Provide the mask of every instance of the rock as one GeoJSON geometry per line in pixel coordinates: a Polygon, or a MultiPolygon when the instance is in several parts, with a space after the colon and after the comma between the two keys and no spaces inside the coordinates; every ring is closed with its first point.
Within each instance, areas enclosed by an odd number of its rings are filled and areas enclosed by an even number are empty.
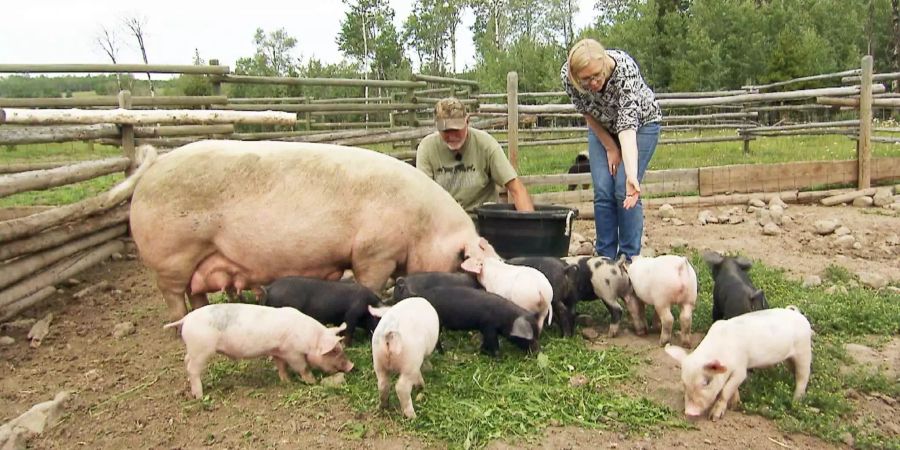
{"type": "Polygon", "coordinates": [[[879,189],[873,197],[873,205],[877,207],[881,207],[894,203],[894,199],[890,188],[885,188],[883,189],[879,189]]]}
{"type": "Polygon", "coordinates": [[[765,226],[768,224],[773,222],[771,215],[769,210],[765,209],[760,209],[756,211],[756,215],[757,221],[760,226],[765,226]]]}
{"type": "Polygon", "coordinates": [[[744,217],[742,216],[731,216],[728,221],[728,224],[734,225],[737,224],[744,222],[744,217]]]}
{"type": "Polygon", "coordinates": [[[675,211],[674,207],[670,204],[667,203],[662,205],[659,209],[659,216],[663,218],[670,218],[675,217],[675,211]]]}
{"type": "Polygon", "coordinates": [[[846,295],[848,292],[847,288],[841,285],[833,285],[828,288],[824,291],[828,294],[833,295],[839,294],[840,295],[846,295]]]}
{"type": "Polygon", "coordinates": [[[718,223],[728,223],[730,216],[726,214],[723,214],[718,216],[718,223]]]}
{"type": "Polygon", "coordinates": [[[770,216],[773,222],[777,225],[781,225],[784,212],[783,207],[777,204],[770,206],[769,211],[770,216]]]}
{"type": "Polygon", "coordinates": [[[710,216],[707,221],[709,223],[718,224],[719,222],[719,218],[715,216],[710,216]]]}
{"type": "Polygon", "coordinates": [[[893,293],[894,294],[900,295],[900,287],[892,286],[887,286],[886,290],[893,293]]]}
{"type": "Polygon", "coordinates": [[[897,236],[899,235],[895,233],[890,235],[885,238],[885,243],[890,246],[895,246],[900,245],[900,236],[897,236]]]}
{"type": "Polygon", "coordinates": [[[115,252],[111,254],[111,259],[114,261],[119,261],[124,259],[124,255],[123,254],[118,252],[115,252]]]}
{"type": "Polygon", "coordinates": [[[846,432],[841,435],[841,439],[848,447],[853,448],[855,445],[855,439],[851,433],[850,432],[846,432]]]}
{"type": "Polygon", "coordinates": [[[599,333],[596,329],[592,328],[588,327],[590,328],[583,328],[581,331],[582,336],[586,339],[591,341],[596,339],[599,337],[599,333]]]}
{"type": "Polygon", "coordinates": [[[40,403],[35,405],[26,412],[0,427],[0,449],[26,449],[26,440],[33,436],[40,435],[45,430],[55,426],[61,416],[64,405],[70,394],[67,390],[57,393],[53,400],[40,403]]]}
{"type": "Polygon", "coordinates": [[[900,211],[900,202],[896,202],[886,206],[886,208],[895,211],[900,211]]]}
{"type": "Polygon", "coordinates": [[[858,250],[862,249],[862,244],[858,241],[857,241],[852,244],[852,248],[856,250],[858,250]]]}
{"type": "Polygon", "coordinates": [[[36,319],[30,318],[25,318],[0,324],[0,329],[13,330],[21,330],[30,329],[36,321],[36,319]]]}
{"type": "Polygon", "coordinates": [[[871,197],[866,196],[862,196],[854,199],[852,205],[856,207],[868,207],[873,205],[874,201],[871,197]]]}
{"type": "Polygon", "coordinates": [[[136,332],[135,325],[131,322],[121,322],[123,323],[116,324],[112,333],[114,338],[119,339],[128,335],[132,334],[136,332]]]}
{"type": "Polygon", "coordinates": [[[53,317],[53,313],[48,313],[44,318],[34,324],[31,328],[27,336],[30,341],[30,348],[36,348],[40,346],[43,338],[45,338],[49,333],[49,327],[53,317]]]}
{"type": "Polygon", "coordinates": [[[882,289],[888,285],[888,280],[882,275],[875,272],[861,271],[856,273],[856,274],[859,279],[860,283],[871,288],[876,289],[882,289]]]}
{"type": "Polygon", "coordinates": [[[589,256],[593,256],[594,252],[594,246],[590,241],[584,242],[576,249],[574,256],[580,256],[584,255],[589,256]]]}
{"type": "Polygon", "coordinates": [[[728,216],[740,214],[740,209],[737,207],[733,207],[731,208],[724,213],[728,215],[730,215],[728,216]]]}
{"type": "Polygon", "coordinates": [[[589,380],[584,374],[578,374],[570,377],[569,384],[571,387],[575,388],[583,386],[587,384],[589,380]]]}
{"type": "Polygon", "coordinates": [[[88,380],[91,381],[95,381],[100,379],[101,377],[100,371],[97,369],[93,369],[86,372],[82,375],[88,380]]]}
{"type": "Polygon", "coordinates": [[[651,247],[643,247],[640,252],[641,256],[648,257],[655,257],[656,255],[656,251],[651,247]]]}
{"type": "Polygon", "coordinates": [[[816,275],[810,275],[805,277],[804,277],[802,285],[804,288],[808,288],[820,286],[823,283],[820,277],[816,275]]]}
{"type": "Polygon", "coordinates": [[[586,314],[582,314],[577,316],[575,320],[577,324],[583,327],[593,327],[596,323],[595,319],[591,316],[586,314]]]}
{"type": "Polygon", "coordinates": [[[770,235],[768,236],[780,234],[781,230],[774,222],[769,222],[764,226],[762,231],[764,235],[768,235],[770,235]]]}
{"type": "Polygon", "coordinates": [[[688,246],[688,242],[686,239],[682,238],[676,238],[671,241],[670,242],[670,247],[673,248],[682,247],[686,247],[688,246]]]}
{"type": "Polygon", "coordinates": [[[848,249],[853,247],[853,245],[856,241],[852,235],[845,235],[839,237],[834,241],[834,245],[840,248],[848,249]]]}
{"type": "Polygon", "coordinates": [[[760,209],[754,206],[748,206],[746,210],[747,213],[753,213],[757,210],[760,209]]]}
{"type": "Polygon", "coordinates": [[[672,218],[667,217],[662,219],[662,222],[667,223],[671,222],[672,218]]]}
{"type": "Polygon", "coordinates": [[[70,278],[66,280],[62,283],[62,284],[67,287],[73,287],[78,285],[81,284],[81,281],[75,278],[70,278]]]}
{"type": "Polygon", "coordinates": [[[581,234],[576,232],[572,232],[571,237],[571,241],[579,244],[586,241],[588,240],[581,234]]]}
{"type": "Polygon", "coordinates": [[[679,219],[675,218],[672,219],[672,224],[675,226],[681,226],[685,225],[685,222],[679,219]]]}
{"type": "Polygon", "coordinates": [[[833,233],[837,236],[842,236],[851,234],[851,231],[848,227],[844,226],[839,226],[833,233]]]}
{"type": "Polygon", "coordinates": [[[712,212],[709,210],[704,210],[699,212],[698,215],[698,222],[700,225],[704,225],[708,223],[710,218],[713,216],[712,212]]]}
{"type": "Polygon", "coordinates": [[[768,205],[770,210],[774,206],[780,206],[782,210],[787,209],[788,205],[778,196],[777,195],[772,197],[769,201],[768,205]]]}
{"type": "Polygon", "coordinates": [[[758,198],[754,198],[750,200],[749,200],[748,204],[751,206],[758,208],[766,208],[766,203],[762,200],[758,198]]]}
{"type": "Polygon", "coordinates": [[[0,338],[0,346],[7,346],[11,345],[15,343],[15,339],[11,337],[7,336],[3,336],[1,337],[0,338]]]}
{"type": "Polygon", "coordinates": [[[320,384],[326,387],[337,388],[345,383],[345,376],[343,372],[338,372],[334,374],[326,377],[321,380],[320,384]]]}
{"type": "Polygon", "coordinates": [[[820,220],[815,223],[816,233],[820,235],[827,235],[833,233],[840,225],[838,221],[832,220],[820,220]]]}

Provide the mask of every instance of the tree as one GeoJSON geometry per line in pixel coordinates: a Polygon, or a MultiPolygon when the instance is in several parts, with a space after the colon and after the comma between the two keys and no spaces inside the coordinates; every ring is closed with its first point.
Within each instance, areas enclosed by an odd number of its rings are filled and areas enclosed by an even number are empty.
{"type": "MultiPolygon", "coordinates": [[[[140,18],[135,16],[133,17],[126,17],[123,21],[125,26],[136,39],[145,64],[149,64],[147,54],[144,38],[144,27],[147,22],[145,18],[140,18]]],[[[155,91],[149,70],[147,76],[149,87],[151,97],[155,95],[155,91]]]]}
{"type": "MultiPolygon", "coordinates": [[[[893,38],[892,53],[892,60],[891,67],[894,72],[900,72],[900,0],[891,0],[891,10],[893,38]]],[[[893,80],[893,90],[896,92],[900,92],[900,80],[893,80]]]]}
{"type": "Polygon", "coordinates": [[[389,69],[394,66],[402,66],[408,63],[403,53],[403,47],[400,42],[398,32],[393,24],[394,10],[388,5],[387,0],[343,0],[345,5],[349,5],[349,10],[341,23],[341,29],[336,40],[340,50],[348,57],[355,59],[362,65],[366,78],[372,73],[379,79],[384,79],[389,69]]]}
{"type": "Polygon", "coordinates": [[[411,13],[404,22],[403,31],[403,40],[409,48],[414,50],[419,60],[420,71],[428,73],[445,74],[448,66],[445,51],[449,45],[451,52],[451,72],[456,73],[455,60],[455,41],[456,29],[461,21],[461,11],[459,2],[447,0],[415,0],[411,13]]]}
{"type": "MultiPolygon", "coordinates": [[[[116,36],[115,32],[110,30],[103,25],[95,39],[96,42],[110,59],[113,64],[117,64],[117,60],[119,49],[117,36],[116,36]]],[[[116,73],[117,86],[120,91],[122,90],[121,74],[116,73]]]]}
{"type": "MultiPolygon", "coordinates": [[[[256,49],[253,56],[239,58],[235,65],[235,72],[239,74],[262,76],[297,76],[298,72],[292,52],[297,42],[296,38],[292,37],[282,28],[268,34],[261,28],[257,28],[253,39],[256,49]]],[[[255,85],[242,84],[230,86],[230,95],[238,97],[269,97],[282,96],[288,93],[289,89],[284,86],[274,85],[255,85]]]]}

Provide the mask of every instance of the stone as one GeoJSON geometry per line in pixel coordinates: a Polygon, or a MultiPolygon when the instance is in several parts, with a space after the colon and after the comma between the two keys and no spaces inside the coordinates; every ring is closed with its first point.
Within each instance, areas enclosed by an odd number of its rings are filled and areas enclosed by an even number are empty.
{"type": "Polygon", "coordinates": [[[644,257],[655,257],[656,255],[656,251],[651,247],[642,247],[640,254],[644,257]]]}
{"type": "Polygon", "coordinates": [[[739,224],[744,222],[744,217],[742,216],[731,216],[728,221],[728,224],[735,225],[735,224],[739,224]]]}
{"type": "Polygon", "coordinates": [[[858,250],[862,249],[862,244],[858,241],[857,241],[852,244],[852,248],[856,250],[858,250]]]}
{"type": "Polygon", "coordinates": [[[770,235],[768,236],[780,234],[781,230],[774,222],[769,222],[764,226],[762,231],[764,235],[768,235],[770,235]]]}
{"type": "Polygon", "coordinates": [[[845,226],[841,226],[835,230],[834,233],[837,236],[842,236],[851,234],[851,230],[847,227],[845,226]]]}
{"type": "Polygon", "coordinates": [[[885,243],[890,246],[895,246],[900,245],[900,235],[899,235],[895,233],[890,235],[885,238],[885,243]]]}
{"type": "Polygon", "coordinates": [[[768,224],[773,222],[771,215],[768,209],[760,209],[756,211],[756,215],[757,221],[760,226],[765,226],[768,224]]]}
{"type": "Polygon", "coordinates": [[[719,218],[713,215],[709,217],[707,222],[709,223],[718,224],[719,222],[719,218]]]}
{"type": "Polygon", "coordinates": [[[887,209],[895,211],[900,211],[900,202],[896,202],[886,206],[887,209]]]}
{"type": "Polygon", "coordinates": [[[671,241],[670,242],[670,247],[673,248],[682,247],[686,247],[688,246],[688,242],[686,239],[682,238],[676,238],[671,241]]]}
{"type": "Polygon", "coordinates": [[[675,226],[681,226],[685,225],[685,222],[679,219],[675,218],[672,219],[672,224],[675,226]]]}
{"type": "Polygon", "coordinates": [[[820,277],[816,275],[809,275],[804,278],[802,284],[803,288],[808,288],[820,286],[823,283],[820,277]]]}
{"type": "Polygon", "coordinates": [[[860,283],[871,288],[876,289],[881,289],[887,286],[888,282],[887,278],[880,274],[875,272],[861,271],[856,273],[856,274],[859,279],[860,283]]]}
{"type": "Polygon", "coordinates": [[[0,346],[7,346],[11,345],[15,343],[15,339],[11,337],[7,336],[3,336],[1,337],[0,338],[0,346]]]}
{"type": "Polygon", "coordinates": [[[584,328],[580,331],[582,335],[585,339],[593,341],[599,337],[599,332],[595,329],[590,327],[588,328],[584,328]]]}
{"type": "Polygon", "coordinates": [[[667,223],[671,222],[672,220],[672,218],[668,217],[666,217],[662,219],[662,222],[667,223]]]}
{"type": "Polygon", "coordinates": [[[343,372],[338,372],[334,374],[323,378],[320,383],[323,386],[333,388],[339,387],[345,383],[345,376],[343,372]]]}
{"type": "Polygon", "coordinates": [[[576,250],[574,256],[594,256],[594,246],[591,242],[587,241],[588,242],[582,242],[580,246],[576,250]]]}
{"type": "Polygon", "coordinates": [[[659,216],[663,218],[671,218],[676,216],[674,207],[670,204],[667,203],[662,205],[659,209],[659,216]]]}
{"type": "Polygon", "coordinates": [[[119,339],[128,335],[134,334],[136,330],[135,325],[131,322],[121,322],[123,323],[116,324],[112,333],[114,338],[119,339]]]}
{"type": "Polygon", "coordinates": [[[733,207],[731,208],[724,213],[730,215],[735,215],[740,214],[740,209],[737,207],[733,207]]]}
{"type": "Polygon", "coordinates": [[[871,197],[866,196],[862,196],[854,199],[852,205],[856,207],[868,207],[873,205],[874,201],[871,197]]]}
{"type": "Polygon", "coordinates": [[[713,216],[712,212],[709,210],[703,210],[698,213],[698,222],[700,225],[704,225],[708,223],[709,223],[709,219],[713,216]]]}
{"type": "Polygon", "coordinates": [[[766,203],[762,200],[758,198],[753,198],[747,203],[751,206],[758,208],[766,208],[766,203]]]}
{"type": "Polygon", "coordinates": [[[873,198],[873,205],[877,207],[881,207],[894,203],[894,199],[890,188],[885,188],[877,190],[873,198]]]}
{"type": "Polygon", "coordinates": [[[124,255],[123,254],[118,252],[115,252],[111,254],[111,259],[114,261],[119,261],[124,259],[124,255]]]}
{"type": "Polygon", "coordinates": [[[841,285],[833,285],[831,286],[825,290],[826,293],[830,295],[844,295],[848,294],[848,292],[847,288],[841,285]]]}
{"type": "Polygon", "coordinates": [[[839,237],[834,241],[834,245],[840,248],[848,249],[853,247],[853,245],[856,241],[852,235],[845,235],[839,237]]]}
{"type": "Polygon", "coordinates": [[[577,232],[572,232],[571,237],[571,241],[579,244],[586,241],[588,240],[581,234],[577,232]]]}
{"type": "Polygon", "coordinates": [[[820,220],[815,222],[815,229],[817,234],[822,235],[828,235],[834,232],[840,225],[840,223],[834,220],[820,220]]]}
{"type": "Polygon", "coordinates": [[[777,225],[782,225],[782,220],[784,213],[784,208],[780,205],[777,204],[770,206],[769,211],[770,216],[773,222],[777,225]]]}
{"type": "Polygon", "coordinates": [[[787,208],[788,207],[786,203],[778,196],[777,195],[772,197],[769,201],[768,206],[769,204],[769,206],[770,211],[773,206],[780,206],[783,210],[787,208]]]}
{"type": "Polygon", "coordinates": [[[718,216],[718,223],[728,223],[730,216],[726,214],[722,214],[718,216]]]}
{"type": "Polygon", "coordinates": [[[753,206],[748,206],[746,210],[747,213],[753,213],[760,208],[753,206]]]}
{"type": "Polygon", "coordinates": [[[850,432],[846,432],[841,435],[841,440],[850,448],[854,448],[855,446],[855,439],[851,433],[850,432]]]}

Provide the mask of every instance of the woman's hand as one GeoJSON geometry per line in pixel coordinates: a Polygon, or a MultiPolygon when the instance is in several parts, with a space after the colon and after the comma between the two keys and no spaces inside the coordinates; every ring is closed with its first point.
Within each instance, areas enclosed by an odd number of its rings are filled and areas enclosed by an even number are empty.
{"type": "Polygon", "coordinates": [[[630,209],[636,205],[639,199],[641,190],[639,182],[636,178],[630,177],[626,179],[626,197],[623,203],[623,207],[626,209],[630,209]]]}
{"type": "Polygon", "coordinates": [[[613,144],[612,146],[606,146],[607,151],[607,155],[608,169],[610,174],[615,177],[618,167],[622,160],[622,156],[621,151],[618,147],[613,144]]]}

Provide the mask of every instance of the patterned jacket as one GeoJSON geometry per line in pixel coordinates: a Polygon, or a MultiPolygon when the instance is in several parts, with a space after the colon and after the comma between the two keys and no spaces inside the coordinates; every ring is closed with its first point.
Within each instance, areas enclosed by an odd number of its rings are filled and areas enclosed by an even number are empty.
{"type": "Polygon", "coordinates": [[[614,136],[623,130],[636,129],[645,124],[662,121],[661,110],[653,92],[645,82],[634,59],[624,51],[608,49],[607,54],[615,61],[616,66],[603,89],[598,92],[579,92],[572,84],[568,76],[568,61],[562,66],[560,75],[565,89],[577,111],[583,114],[590,114],[614,136]]]}

